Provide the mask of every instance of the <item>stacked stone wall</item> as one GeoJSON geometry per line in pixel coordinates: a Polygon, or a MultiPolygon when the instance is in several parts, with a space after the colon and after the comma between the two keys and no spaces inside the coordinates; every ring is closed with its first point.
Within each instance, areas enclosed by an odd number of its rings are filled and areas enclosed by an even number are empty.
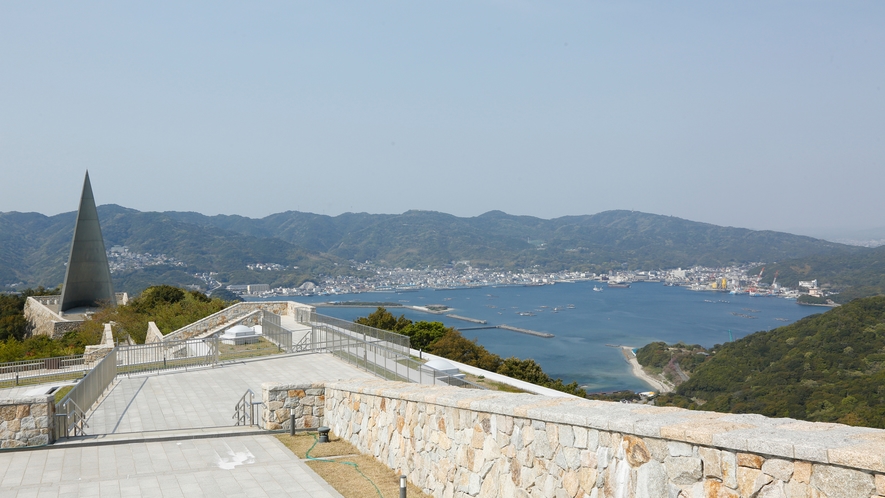
{"type": "Polygon", "coordinates": [[[734,415],[647,406],[460,389],[378,381],[350,381],[325,384],[325,424],[342,437],[436,497],[485,497],[698,498],[702,497],[861,498],[885,496],[885,431],[749,415],[734,415]]]}
{"type": "Polygon", "coordinates": [[[24,309],[24,315],[32,327],[32,334],[49,336],[51,338],[59,338],[65,333],[78,327],[83,322],[78,320],[74,321],[66,320],[50,309],[47,305],[58,304],[59,296],[33,296],[27,298],[24,309]]]}
{"type": "Polygon", "coordinates": [[[295,428],[299,429],[320,427],[323,423],[325,396],[325,389],[323,384],[287,384],[265,383],[262,387],[262,395],[264,407],[262,418],[264,428],[270,430],[291,429],[291,415],[295,415],[295,428]]]}
{"type": "Polygon", "coordinates": [[[27,397],[8,399],[0,399],[0,448],[4,449],[46,445],[52,442],[55,407],[53,395],[27,397]]]}

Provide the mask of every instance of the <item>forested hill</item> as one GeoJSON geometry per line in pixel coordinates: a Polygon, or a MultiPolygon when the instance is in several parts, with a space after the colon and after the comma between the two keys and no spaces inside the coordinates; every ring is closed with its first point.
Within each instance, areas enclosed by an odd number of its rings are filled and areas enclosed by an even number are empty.
{"type": "MultiPolygon", "coordinates": [[[[259,238],[213,227],[183,222],[161,213],[143,212],[106,204],[97,208],[107,249],[120,244],[137,253],[164,254],[187,265],[166,265],[149,266],[137,271],[114,273],[115,289],[136,293],[149,286],[158,284],[185,285],[200,282],[192,274],[212,271],[221,273],[222,278],[239,283],[270,283],[278,285],[298,285],[311,275],[335,272],[339,262],[346,269],[346,263],[334,257],[309,251],[277,238],[259,238]],[[249,272],[245,265],[259,262],[272,262],[287,266],[290,270],[278,272],[249,272]]],[[[49,217],[40,214],[9,212],[0,215],[0,284],[23,282],[27,285],[53,287],[62,283],[71,243],[76,214],[71,212],[49,217]]]]}
{"type": "MultiPolygon", "coordinates": [[[[108,204],[98,208],[106,246],[123,245],[138,253],[165,254],[188,266],[153,266],[134,272],[114,274],[116,288],[133,291],[157,284],[183,285],[196,282],[193,273],[213,271],[226,283],[266,283],[277,286],[294,286],[309,278],[349,271],[347,260],[370,261],[381,265],[417,268],[438,267],[467,259],[474,267],[605,272],[612,268],[647,269],[727,265],[801,257],[857,255],[869,250],[791,234],[716,226],[677,218],[630,211],[610,211],[592,215],[563,217],[549,220],[494,211],[475,217],[463,218],[437,212],[411,211],[398,215],[344,214],[335,217],[295,212],[278,213],[261,219],[176,212],[143,212],[108,204]],[[284,272],[258,272],[245,269],[250,263],[274,263],[288,267],[284,272]]],[[[38,213],[0,212],[0,286],[18,282],[53,287],[62,282],[75,218],[74,212],[48,217],[38,213]]]]}
{"type": "Polygon", "coordinates": [[[163,213],[171,218],[204,226],[210,226],[258,237],[276,237],[309,250],[327,253],[344,259],[369,260],[393,266],[412,266],[441,265],[460,260],[470,260],[472,265],[523,268],[539,265],[552,270],[569,268],[595,270],[622,266],[650,269],[697,265],[711,266],[758,261],[772,261],[819,254],[855,252],[858,248],[790,234],[718,226],[671,217],[630,211],[609,211],[593,215],[563,217],[549,220],[494,211],[475,217],[463,218],[439,212],[409,211],[400,215],[377,215],[348,213],[333,217],[299,212],[278,213],[258,220],[235,216],[205,216],[195,213],[163,213]]]}
{"type": "Polygon", "coordinates": [[[697,367],[690,379],[678,387],[675,394],[660,397],[659,403],[732,413],[757,413],[769,416],[885,428],[885,297],[880,296],[855,300],[825,313],[808,317],[790,325],[766,332],[759,332],[719,347],[706,362],[697,367]]]}
{"type": "Polygon", "coordinates": [[[843,303],[855,298],[881,294],[885,294],[885,245],[880,247],[858,251],[829,253],[790,259],[766,266],[764,281],[770,282],[776,273],[780,284],[795,287],[799,281],[816,279],[827,288],[833,288],[843,291],[833,299],[837,302],[843,303]]]}

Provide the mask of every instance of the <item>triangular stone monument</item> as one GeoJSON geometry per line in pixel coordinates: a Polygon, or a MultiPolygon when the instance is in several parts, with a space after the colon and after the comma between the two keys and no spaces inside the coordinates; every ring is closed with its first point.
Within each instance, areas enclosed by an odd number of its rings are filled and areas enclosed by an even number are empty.
{"type": "Polygon", "coordinates": [[[87,170],[85,178],[61,296],[60,312],[83,307],[97,307],[103,304],[117,305],[112,284],[108,262],[90,181],[87,170]]]}

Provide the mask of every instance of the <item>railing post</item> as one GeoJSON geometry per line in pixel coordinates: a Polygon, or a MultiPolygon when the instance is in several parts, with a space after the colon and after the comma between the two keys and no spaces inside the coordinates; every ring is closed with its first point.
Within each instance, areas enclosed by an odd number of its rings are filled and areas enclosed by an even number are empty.
{"type": "Polygon", "coordinates": [[[254,420],[254,409],[255,411],[253,400],[254,398],[250,390],[249,399],[249,410],[250,408],[249,414],[250,426],[255,425],[254,420]]]}

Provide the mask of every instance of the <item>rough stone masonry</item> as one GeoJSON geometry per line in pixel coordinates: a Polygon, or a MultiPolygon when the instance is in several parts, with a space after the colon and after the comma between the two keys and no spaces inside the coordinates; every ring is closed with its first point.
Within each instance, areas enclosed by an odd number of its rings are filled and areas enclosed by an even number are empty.
{"type": "Polygon", "coordinates": [[[265,384],[266,399],[273,400],[264,420],[280,425],[304,399],[307,403],[297,413],[312,415],[298,424],[326,424],[338,435],[407,477],[431,496],[448,498],[479,497],[699,498],[703,497],[864,498],[885,496],[885,431],[749,415],[735,415],[646,406],[377,381],[346,381],[308,386],[265,384]],[[324,410],[316,409],[323,393],[324,410]]]}
{"type": "Polygon", "coordinates": [[[51,426],[53,422],[55,405],[53,395],[44,395],[31,397],[23,397],[11,399],[0,399],[0,449],[47,445],[52,442],[52,431],[51,426]]]}

